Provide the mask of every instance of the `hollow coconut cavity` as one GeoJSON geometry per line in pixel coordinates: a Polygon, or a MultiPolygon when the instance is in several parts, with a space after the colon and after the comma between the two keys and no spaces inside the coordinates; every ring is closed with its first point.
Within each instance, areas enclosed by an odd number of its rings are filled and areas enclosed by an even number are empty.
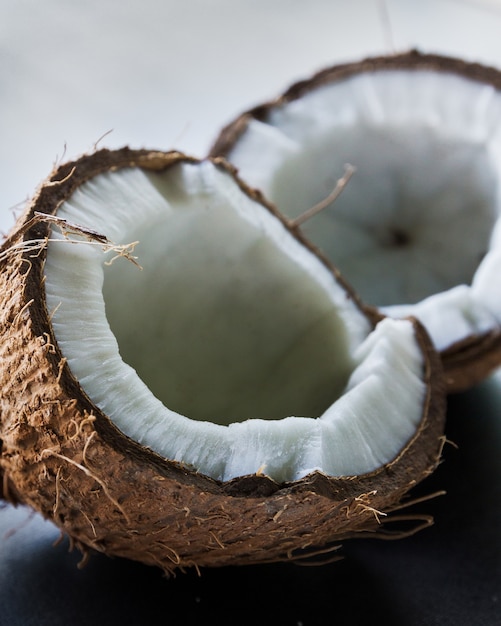
{"type": "Polygon", "coordinates": [[[364,302],[393,317],[415,315],[425,326],[444,361],[449,389],[456,392],[479,381],[501,363],[501,239],[499,235],[501,162],[501,74],[496,70],[450,58],[414,53],[376,58],[326,69],[310,79],[293,85],[283,96],[243,114],[224,129],[210,153],[227,157],[251,186],[258,188],[294,223],[297,218],[329,196],[348,165],[355,170],[342,193],[331,206],[300,225],[303,233],[336,265],[364,302]]]}
{"type": "Polygon", "coordinates": [[[330,266],[269,206],[239,180],[230,166],[219,160],[197,161],[181,154],[125,150],[97,152],[60,167],[43,186],[0,250],[2,401],[0,432],[4,497],[31,505],[62,527],[79,545],[161,566],[166,572],[181,567],[274,561],[363,532],[384,532],[382,518],[399,504],[408,490],[432,471],[438,462],[442,443],[444,408],[441,363],[417,320],[384,318],[364,309],[330,266]]]}

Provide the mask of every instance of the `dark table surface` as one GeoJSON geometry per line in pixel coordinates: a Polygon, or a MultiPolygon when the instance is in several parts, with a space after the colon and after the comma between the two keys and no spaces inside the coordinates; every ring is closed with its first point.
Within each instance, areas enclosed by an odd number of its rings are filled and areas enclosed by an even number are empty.
{"type": "Polygon", "coordinates": [[[434,515],[434,525],[410,537],[396,541],[358,540],[346,543],[338,553],[344,559],[327,564],[306,566],[291,563],[203,570],[200,575],[190,572],[168,579],[157,569],[132,562],[94,554],[84,569],[77,569],[80,553],[70,550],[66,538],[54,546],[60,531],[25,508],[0,507],[0,626],[162,625],[301,626],[323,625],[418,626],[501,626],[501,383],[494,377],[472,391],[449,398],[447,437],[453,444],[445,445],[444,460],[436,472],[413,492],[417,497],[445,489],[446,494],[415,506],[413,512],[434,515]]]}

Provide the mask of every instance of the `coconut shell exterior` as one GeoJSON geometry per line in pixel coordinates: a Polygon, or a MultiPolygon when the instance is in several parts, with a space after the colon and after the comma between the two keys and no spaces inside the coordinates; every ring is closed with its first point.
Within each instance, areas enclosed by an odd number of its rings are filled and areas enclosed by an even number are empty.
{"type": "Polygon", "coordinates": [[[162,169],[189,158],[177,153],[124,150],[102,150],[56,169],[40,190],[0,250],[0,399],[0,456],[1,494],[5,500],[28,505],[52,521],[86,554],[96,551],[157,566],[169,573],[193,567],[251,564],[301,558],[320,550],[329,550],[343,540],[356,536],[379,536],[391,533],[386,523],[411,488],[433,472],[440,458],[443,442],[445,398],[440,360],[421,326],[415,322],[416,335],[422,347],[427,391],[420,428],[394,461],[366,475],[334,478],[317,472],[295,482],[280,485],[264,475],[252,475],[221,483],[159,456],[124,436],[85,394],[69,368],[57,344],[44,300],[43,271],[46,247],[30,252],[16,244],[47,237],[49,225],[36,219],[36,212],[55,215],[59,206],[84,181],[101,172],[127,167],[162,169]]]}
{"type": "MultiPolygon", "coordinates": [[[[386,70],[425,70],[459,75],[467,79],[490,85],[501,92],[501,72],[495,68],[450,57],[434,54],[423,54],[415,49],[407,53],[367,58],[357,62],[341,64],[321,70],[308,79],[297,82],[289,87],[282,95],[275,99],[257,106],[243,113],[223,128],[210,150],[210,156],[228,158],[233,148],[245,131],[251,120],[267,121],[271,109],[285,105],[324,85],[345,80],[358,74],[386,70]]],[[[441,352],[442,359],[449,393],[465,391],[486,378],[501,365],[501,327],[496,327],[483,334],[474,335],[451,345],[441,352]]]]}

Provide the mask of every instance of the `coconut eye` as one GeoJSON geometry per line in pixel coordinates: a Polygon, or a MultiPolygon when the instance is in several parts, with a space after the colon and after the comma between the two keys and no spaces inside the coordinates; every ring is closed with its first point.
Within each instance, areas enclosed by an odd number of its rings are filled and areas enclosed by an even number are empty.
{"type": "Polygon", "coordinates": [[[176,153],[123,150],[97,152],[60,167],[42,187],[0,250],[0,290],[2,306],[1,466],[5,495],[30,504],[61,527],[79,546],[155,564],[169,572],[178,567],[248,563],[278,559],[305,548],[305,528],[316,527],[306,544],[325,545],[353,532],[380,529],[380,515],[399,506],[403,495],[435,468],[441,453],[445,407],[441,362],[421,324],[412,319],[391,319],[364,308],[332,267],[275,210],[245,184],[225,161],[208,159],[201,161],[176,153]]]}
{"type": "Polygon", "coordinates": [[[333,262],[364,302],[393,317],[415,315],[426,327],[437,350],[442,353],[450,391],[464,389],[479,381],[501,362],[500,337],[501,309],[496,277],[499,272],[499,193],[501,142],[499,119],[501,111],[500,76],[497,71],[442,57],[412,53],[328,69],[290,88],[284,96],[242,116],[224,130],[211,153],[225,155],[249,184],[260,189],[291,220],[329,194],[347,162],[357,170],[337,202],[300,226],[303,234],[333,262]]]}

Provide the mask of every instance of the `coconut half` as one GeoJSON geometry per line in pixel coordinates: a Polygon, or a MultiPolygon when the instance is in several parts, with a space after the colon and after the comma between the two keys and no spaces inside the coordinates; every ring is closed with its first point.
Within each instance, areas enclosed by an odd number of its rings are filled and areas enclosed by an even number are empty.
{"type": "Polygon", "coordinates": [[[252,186],[260,189],[294,224],[297,217],[329,196],[348,164],[356,170],[340,197],[330,206],[300,226],[303,233],[336,265],[364,302],[393,317],[413,315],[424,324],[444,362],[449,391],[461,391],[480,381],[501,363],[501,242],[500,231],[501,131],[501,73],[494,69],[449,58],[413,52],[331,67],[291,87],[284,95],[241,115],[223,130],[210,153],[224,156],[236,166],[241,176],[252,186]]]}
{"type": "Polygon", "coordinates": [[[385,533],[385,516],[400,505],[405,493],[435,469],[442,448],[445,405],[441,363],[422,326],[413,319],[394,320],[366,311],[329,265],[222,160],[196,160],[176,152],[165,153],[126,149],[103,150],[57,168],[42,187],[0,250],[1,362],[0,470],[3,474],[3,497],[30,505],[55,522],[79,546],[160,566],[167,572],[182,568],[263,562],[291,558],[355,535],[385,533]]]}

